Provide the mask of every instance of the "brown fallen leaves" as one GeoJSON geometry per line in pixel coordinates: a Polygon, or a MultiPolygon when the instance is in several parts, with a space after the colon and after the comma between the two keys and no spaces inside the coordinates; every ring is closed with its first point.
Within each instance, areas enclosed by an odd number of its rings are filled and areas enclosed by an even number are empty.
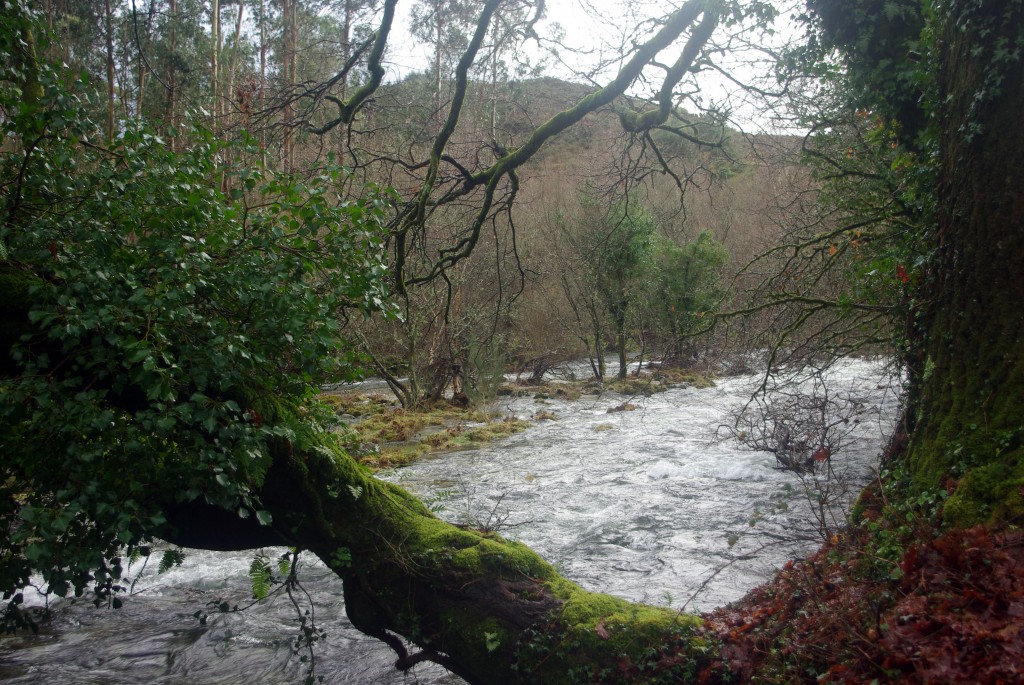
{"type": "Polygon", "coordinates": [[[864,542],[847,537],[833,542],[805,561],[786,565],[773,582],[754,591],[743,601],[706,615],[706,628],[723,643],[722,655],[738,682],[899,683],[975,683],[982,685],[1024,683],[1024,532],[1016,530],[995,532],[980,527],[951,531],[907,549],[894,580],[857,572],[864,542]]]}

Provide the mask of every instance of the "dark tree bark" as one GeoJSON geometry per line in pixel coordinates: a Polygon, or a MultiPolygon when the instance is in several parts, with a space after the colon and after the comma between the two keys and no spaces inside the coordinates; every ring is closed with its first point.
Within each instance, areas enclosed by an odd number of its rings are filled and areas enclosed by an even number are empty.
{"type": "Polygon", "coordinates": [[[106,86],[107,96],[107,105],[106,136],[108,141],[112,141],[115,133],[115,95],[113,34],[111,0],[106,0],[104,7],[104,23],[106,54],[106,70],[107,82],[106,86]]]}
{"type": "Polygon", "coordinates": [[[920,486],[935,487],[951,476],[963,475],[944,511],[948,521],[965,525],[977,521],[1018,522],[1024,512],[1022,442],[1024,438],[1024,236],[1024,132],[1019,119],[1024,107],[1024,80],[1020,59],[1003,56],[1003,46],[1024,45],[1024,12],[1020,0],[946,2],[939,25],[937,82],[939,165],[937,171],[938,218],[933,240],[934,260],[920,288],[919,301],[926,303],[919,327],[922,367],[912,389],[912,439],[907,459],[920,486]]]}

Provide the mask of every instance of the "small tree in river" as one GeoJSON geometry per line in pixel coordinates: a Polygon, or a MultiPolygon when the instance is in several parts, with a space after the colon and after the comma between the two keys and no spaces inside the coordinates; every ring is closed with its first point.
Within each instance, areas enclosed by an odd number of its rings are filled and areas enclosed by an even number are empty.
{"type": "Polygon", "coordinates": [[[629,339],[629,324],[645,290],[643,285],[650,272],[651,257],[656,225],[652,215],[635,205],[616,205],[603,212],[593,200],[582,202],[580,217],[575,221],[560,221],[562,236],[567,246],[564,252],[573,256],[563,268],[562,279],[563,292],[575,316],[577,334],[585,343],[590,354],[595,376],[600,380],[605,376],[604,353],[606,339],[612,336],[619,359],[619,379],[624,378],[627,370],[627,347],[629,339]]]}
{"type": "Polygon", "coordinates": [[[693,241],[682,246],[663,238],[657,240],[647,282],[646,306],[649,311],[653,336],[661,343],[665,363],[684,365],[691,363],[696,353],[693,344],[694,335],[707,328],[727,292],[720,280],[721,269],[728,261],[729,253],[708,231],[704,231],[693,241]]]}
{"type": "Polygon", "coordinates": [[[646,276],[649,272],[656,227],[654,218],[644,210],[631,204],[621,204],[612,208],[593,237],[595,241],[591,255],[595,290],[606,308],[612,329],[619,361],[618,378],[625,379],[627,372],[627,347],[629,339],[628,324],[643,291],[642,286],[646,276]]]}

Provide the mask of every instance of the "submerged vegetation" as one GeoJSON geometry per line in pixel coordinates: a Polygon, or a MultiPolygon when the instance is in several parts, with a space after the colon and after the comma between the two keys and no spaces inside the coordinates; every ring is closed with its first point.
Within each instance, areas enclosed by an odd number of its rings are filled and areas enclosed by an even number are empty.
{"type": "MultiPolygon", "coordinates": [[[[348,450],[362,463],[374,469],[398,467],[426,455],[481,446],[528,429],[533,423],[504,413],[492,403],[467,408],[447,400],[408,409],[381,395],[353,392],[334,391],[320,394],[317,399],[328,407],[341,423],[339,433],[348,450]]],[[[713,383],[707,376],[689,369],[661,368],[622,380],[613,380],[603,384],[588,380],[544,382],[538,384],[504,383],[495,390],[499,397],[532,397],[541,404],[552,398],[565,401],[574,401],[585,395],[619,394],[631,397],[646,396],[675,387],[709,388],[713,383]]],[[[541,409],[534,414],[533,421],[557,420],[557,414],[541,409]]],[[[636,408],[626,401],[608,411],[624,411],[636,408]]]]}
{"type": "Polygon", "coordinates": [[[341,428],[342,439],[349,447],[349,451],[362,463],[374,468],[387,468],[399,466],[425,455],[481,445],[504,438],[528,428],[531,423],[512,417],[495,415],[479,409],[469,409],[446,404],[429,409],[406,410],[392,405],[368,415],[353,414],[351,410],[359,411],[360,404],[381,401],[342,398],[340,402],[329,402],[340,412],[354,417],[341,428]]]}

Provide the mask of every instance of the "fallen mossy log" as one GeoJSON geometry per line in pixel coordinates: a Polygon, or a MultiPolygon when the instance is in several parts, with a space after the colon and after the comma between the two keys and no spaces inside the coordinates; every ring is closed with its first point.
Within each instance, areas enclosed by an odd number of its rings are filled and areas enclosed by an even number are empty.
{"type": "Polygon", "coordinates": [[[177,544],[219,549],[231,548],[233,539],[243,548],[259,544],[286,544],[312,551],[343,579],[346,609],[354,627],[389,644],[398,653],[397,668],[405,670],[422,661],[435,661],[472,683],[680,682],[703,675],[706,683],[720,667],[709,639],[702,634],[700,618],[586,591],[568,580],[522,543],[446,523],[401,487],[378,480],[341,450],[326,444],[299,453],[284,441],[274,447],[274,460],[259,499],[274,518],[270,526],[260,527],[251,520],[218,516],[218,526],[194,524],[211,513],[209,505],[174,506],[166,536],[177,544]],[[410,654],[402,638],[420,650],[410,654]]]}

